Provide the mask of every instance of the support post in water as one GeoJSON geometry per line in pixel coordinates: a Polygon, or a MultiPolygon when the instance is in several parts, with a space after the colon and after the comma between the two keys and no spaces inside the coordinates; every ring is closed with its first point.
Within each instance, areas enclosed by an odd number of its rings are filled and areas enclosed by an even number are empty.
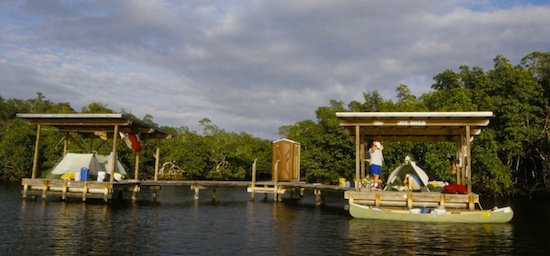
{"type": "Polygon", "coordinates": [[[277,160],[275,164],[274,170],[273,173],[274,191],[274,196],[273,198],[275,202],[279,201],[278,186],[278,168],[279,160],[277,160]]]}
{"type": "Polygon", "coordinates": [[[253,201],[254,201],[255,195],[255,189],[254,191],[256,184],[256,165],[257,159],[255,159],[252,165],[252,178],[250,194],[250,200],[253,201]]]}

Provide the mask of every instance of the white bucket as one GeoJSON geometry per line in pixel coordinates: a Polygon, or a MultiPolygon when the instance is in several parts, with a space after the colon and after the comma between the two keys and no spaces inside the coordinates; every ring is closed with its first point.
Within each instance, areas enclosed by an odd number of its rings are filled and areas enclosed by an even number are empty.
{"type": "Polygon", "coordinates": [[[106,172],[104,171],[99,171],[98,174],[97,181],[100,182],[104,181],[106,174],[106,172]]]}
{"type": "Polygon", "coordinates": [[[74,180],[76,181],[80,181],[81,179],[81,172],[79,171],[77,172],[75,172],[74,175],[74,180]]]}

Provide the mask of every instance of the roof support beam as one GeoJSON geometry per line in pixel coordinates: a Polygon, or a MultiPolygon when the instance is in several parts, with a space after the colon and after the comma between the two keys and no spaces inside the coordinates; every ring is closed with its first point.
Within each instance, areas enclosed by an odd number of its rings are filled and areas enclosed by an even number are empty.
{"type": "Polygon", "coordinates": [[[472,169],[471,165],[472,161],[471,152],[471,144],[470,127],[468,124],[465,128],[466,138],[467,162],[467,167],[466,172],[468,180],[467,179],[468,192],[471,193],[472,191],[472,169]]]}
{"type": "Polygon", "coordinates": [[[135,164],[134,169],[135,167],[134,179],[137,180],[138,180],[139,176],[140,158],[140,153],[141,152],[137,151],[135,153],[135,164]]]}
{"type": "Polygon", "coordinates": [[[117,123],[114,127],[113,139],[111,160],[110,169],[111,170],[110,177],[110,182],[113,183],[116,169],[116,163],[117,153],[116,148],[117,144],[118,134],[119,125],[117,123]]]}
{"type": "Polygon", "coordinates": [[[356,191],[360,191],[360,186],[361,182],[360,177],[360,157],[361,159],[360,150],[360,146],[361,142],[360,137],[360,128],[357,124],[357,126],[355,126],[355,131],[356,135],[355,138],[356,158],[356,165],[355,163],[356,168],[356,172],[355,185],[356,191]]]}
{"type": "Polygon", "coordinates": [[[155,158],[155,169],[154,180],[156,181],[158,180],[158,176],[160,161],[160,138],[157,139],[157,144],[155,158]]]}
{"type": "Polygon", "coordinates": [[[37,125],[37,130],[35,144],[33,162],[33,164],[31,178],[34,179],[36,178],[36,174],[37,170],[38,162],[39,144],[41,132],[41,125],[37,125]]]}

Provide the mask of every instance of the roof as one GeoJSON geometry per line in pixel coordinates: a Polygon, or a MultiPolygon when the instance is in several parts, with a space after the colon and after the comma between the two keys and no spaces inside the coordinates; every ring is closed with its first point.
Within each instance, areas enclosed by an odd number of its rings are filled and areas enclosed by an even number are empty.
{"type": "Polygon", "coordinates": [[[26,119],[29,124],[55,127],[59,132],[73,132],[81,134],[88,137],[98,137],[97,132],[105,132],[110,135],[113,135],[115,125],[119,125],[119,132],[138,134],[144,139],[151,138],[160,138],[165,139],[175,137],[175,135],[158,127],[133,118],[127,115],[118,113],[104,114],[30,114],[22,113],[17,115],[18,118],[26,119]]]}
{"type": "Polygon", "coordinates": [[[281,142],[285,142],[295,144],[300,144],[300,143],[289,139],[283,138],[281,139],[279,139],[272,142],[274,144],[281,142]]]}
{"type": "Polygon", "coordinates": [[[484,127],[488,125],[493,114],[491,111],[483,111],[479,112],[337,112],[336,115],[340,124],[350,136],[356,136],[356,128],[358,125],[360,136],[365,136],[382,141],[460,141],[461,136],[466,136],[466,127],[470,127],[470,136],[478,135],[484,127]]]}

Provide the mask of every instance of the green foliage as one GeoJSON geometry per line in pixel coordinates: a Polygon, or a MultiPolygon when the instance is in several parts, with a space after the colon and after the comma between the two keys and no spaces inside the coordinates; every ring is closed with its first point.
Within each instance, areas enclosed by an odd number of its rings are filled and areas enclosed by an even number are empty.
{"type": "Polygon", "coordinates": [[[508,167],[507,168],[499,158],[497,152],[499,149],[499,144],[495,139],[495,132],[491,129],[487,129],[482,133],[480,134],[472,148],[472,165],[476,168],[474,173],[472,173],[472,179],[475,190],[481,193],[499,195],[503,195],[508,193],[508,190],[512,188],[512,173],[508,167]]]}
{"type": "MultiPolygon", "coordinates": [[[[478,67],[460,66],[456,72],[448,69],[434,76],[433,90],[418,97],[412,94],[407,85],[401,84],[396,89],[396,101],[386,100],[377,91],[363,92],[364,102],[353,101],[346,105],[342,101],[331,100],[328,106],[321,106],[316,111],[316,121],[306,120],[279,127],[279,135],[301,143],[301,176],[310,182],[336,183],[339,177],[351,178],[355,176],[355,146],[339,125],[335,112],[346,111],[493,111],[494,115],[489,126],[472,143],[472,178],[474,190],[485,194],[502,195],[513,193],[518,189],[550,189],[550,52],[534,52],[522,58],[521,65],[513,65],[503,56],[495,56],[493,69],[486,71],[478,67]]],[[[258,177],[270,179],[272,164],[272,142],[242,133],[225,132],[206,118],[200,121],[202,133],[193,132],[186,127],[162,127],[178,136],[162,142],[161,160],[178,167],[188,179],[245,180],[250,179],[252,164],[256,158],[258,177]]],[[[22,120],[15,118],[16,113],[75,113],[68,103],[52,103],[39,91],[36,98],[25,100],[0,98],[0,124],[4,132],[0,134],[0,176],[5,179],[30,176],[36,131],[22,120]]],[[[405,156],[409,156],[429,174],[430,178],[453,182],[455,178],[450,172],[450,160],[455,155],[456,145],[450,142],[442,143],[382,142],[385,146],[385,164],[382,177],[387,177],[392,170],[403,163],[405,156]]],[[[59,134],[51,129],[45,128],[41,137],[39,175],[51,168],[59,158],[64,134],[59,134]]],[[[149,178],[153,176],[157,141],[142,141],[143,149],[140,153],[140,178],[149,178]]],[[[119,159],[128,167],[133,167],[136,154],[121,143],[118,147],[119,159]]],[[[115,112],[101,103],[94,102],[82,108],[82,113],[110,113],[115,112]]],[[[90,146],[104,155],[110,151],[110,144],[95,140],[90,146]]],[[[78,143],[71,142],[68,150],[76,151],[83,150],[78,143]]],[[[142,121],[156,125],[151,115],[145,115],[142,121]]],[[[131,113],[121,110],[124,114],[134,117],[131,113]]]]}
{"type": "Polygon", "coordinates": [[[81,113],[114,113],[114,111],[108,108],[107,105],[101,103],[95,102],[93,102],[89,104],[89,105],[82,108],[81,113]]]}
{"type": "Polygon", "coordinates": [[[340,126],[335,114],[335,112],[344,110],[343,102],[331,101],[331,107],[320,107],[316,112],[318,123],[307,120],[298,123],[289,129],[288,138],[301,143],[301,176],[305,178],[309,182],[336,183],[339,177],[344,177],[351,179],[354,175],[354,158],[353,156],[354,148],[348,137],[340,126]]]}
{"type": "MultiPolygon", "coordinates": [[[[40,91],[35,99],[24,100],[10,99],[6,100],[0,96],[0,118],[1,116],[0,125],[3,131],[0,135],[0,177],[3,179],[17,179],[21,177],[30,177],[32,170],[32,162],[36,137],[36,132],[35,127],[30,126],[23,120],[16,118],[16,114],[24,111],[30,113],[75,113],[68,103],[54,103],[45,99],[45,97],[40,91]]],[[[41,171],[53,166],[56,160],[52,160],[52,148],[56,147],[58,137],[50,137],[49,139],[45,139],[45,143],[41,143],[40,148],[39,163],[37,177],[41,177],[41,171]]],[[[53,131],[44,128],[43,134],[48,135],[53,131]]]]}
{"type": "Polygon", "coordinates": [[[2,128],[4,132],[0,134],[0,176],[4,179],[13,179],[24,176],[30,176],[32,168],[32,164],[33,152],[32,147],[28,145],[35,145],[34,132],[31,128],[24,120],[12,119],[6,120],[2,120],[2,128]]]}
{"type": "Polygon", "coordinates": [[[177,137],[166,142],[163,146],[166,152],[163,156],[164,161],[169,161],[175,163],[186,175],[190,179],[238,180],[250,180],[253,161],[257,159],[257,176],[264,177],[271,174],[271,162],[272,146],[269,141],[256,138],[244,133],[239,134],[233,133],[229,133],[212,124],[210,120],[205,118],[200,122],[203,127],[203,134],[198,134],[189,130],[187,127],[181,127],[176,131],[177,137]]]}

